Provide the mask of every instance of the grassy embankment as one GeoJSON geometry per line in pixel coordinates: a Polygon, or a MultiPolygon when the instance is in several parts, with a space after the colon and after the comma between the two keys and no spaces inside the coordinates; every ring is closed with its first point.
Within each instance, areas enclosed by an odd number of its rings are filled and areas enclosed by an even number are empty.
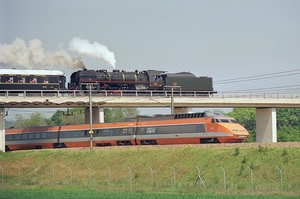
{"type": "Polygon", "coordinates": [[[135,147],[131,148],[121,147],[99,149],[92,151],[88,149],[80,150],[43,150],[0,153],[0,166],[3,171],[3,184],[1,180],[1,168],[0,172],[0,189],[44,189],[75,190],[79,189],[88,190],[154,192],[183,193],[212,193],[225,194],[286,195],[300,196],[300,147],[276,147],[270,146],[266,147],[258,145],[247,147],[243,145],[219,147],[196,147],[188,144],[187,146],[165,147],[135,147]],[[200,169],[200,175],[204,183],[205,187],[200,183],[195,184],[198,174],[196,166],[200,169]],[[224,185],[224,174],[222,168],[226,171],[226,192],[224,185]],[[282,172],[283,182],[281,190],[280,168],[282,172]],[[251,169],[253,177],[253,189],[251,182],[251,169]],[[152,182],[150,168],[153,172],[153,185],[152,182]],[[131,173],[131,184],[130,181],[130,169],[131,173]]]}

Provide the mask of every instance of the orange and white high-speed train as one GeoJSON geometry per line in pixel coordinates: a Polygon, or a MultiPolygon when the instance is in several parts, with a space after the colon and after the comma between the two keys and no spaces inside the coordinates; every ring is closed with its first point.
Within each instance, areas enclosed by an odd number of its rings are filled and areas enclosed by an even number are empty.
{"type": "MultiPolygon", "coordinates": [[[[242,142],[246,140],[249,134],[247,130],[242,126],[233,118],[213,113],[206,112],[202,113],[196,113],[169,115],[163,115],[152,117],[144,116],[140,116],[133,118],[126,119],[122,122],[93,124],[93,147],[113,146],[134,145],[161,145],[184,144],[228,143],[233,143],[242,142]]],[[[44,127],[6,129],[6,150],[22,150],[31,149],[54,148],[90,147],[90,124],[83,124],[81,125],[72,125],[44,127]]]]}

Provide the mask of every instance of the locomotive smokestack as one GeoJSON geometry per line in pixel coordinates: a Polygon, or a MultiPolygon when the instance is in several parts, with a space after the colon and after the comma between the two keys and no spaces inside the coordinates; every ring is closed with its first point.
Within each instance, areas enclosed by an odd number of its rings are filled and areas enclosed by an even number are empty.
{"type": "Polygon", "coordinates": [[[92,43],[92,44],[87,40],[74,37],[71,42],[70,41],[69,48],[70,50],[78,52],[78,53],[87,55],[92,57],[101,59],[105,61],[115,69],[115,66],[116,62],[114,53],[109,51],[107,47],[97,42],[92,43]]]}
{"type": "Polygon", "coordinates": [[[74,57],[73,59],[74,65],[77,69],[78,68],[86,70],[86,68],[82,61],[81,62],[81,58],[79,57],[74,57]]]}

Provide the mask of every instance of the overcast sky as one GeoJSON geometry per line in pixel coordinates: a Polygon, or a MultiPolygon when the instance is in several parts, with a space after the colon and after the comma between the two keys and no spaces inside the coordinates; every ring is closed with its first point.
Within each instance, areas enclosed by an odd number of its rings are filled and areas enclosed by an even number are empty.
{"type": "MultiPolygon", "coordinates": [[[[117,69],[129,71],[154,69],[175,72],[189,71],[199,76],[213,76],[215,91],[226,91],[258,89],[266,90],[277,87],[280,91],[298,88],[292,92],[299,92],[300,35],[300,1],[296,0],[178,0],[89,0],[32,0],[28,1],[14,0],[0,0],[0,42],[2,46],[12,44],[17,37],[23,40],[27,43],[31,40],[36,39],[40,40],[45,51],[53,52],[62,47],[73,57],[80,56],[87,69],[113,69],[106,61],[69,50],[69,44],[74,37],[88,40],[92,43],[97,42],[107,47],[109,51],[114,53],[117,69]],[[241,81],[233,82],[232,79],[245,77],[263,77],[249,81],[241,81]],[[230,80],[228,84],[221,80],[230,80]]],[[[76,70],[63,66],[55,66],[52,68],[62,70],[68,76],[76,70]]],[[[0,60],[0,68],[11,68],[12,66],[0,60]]]]}

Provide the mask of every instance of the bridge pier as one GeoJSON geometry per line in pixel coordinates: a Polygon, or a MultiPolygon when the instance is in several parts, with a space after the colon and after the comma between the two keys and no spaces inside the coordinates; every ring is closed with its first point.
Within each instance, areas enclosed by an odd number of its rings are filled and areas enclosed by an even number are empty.
{"type": "MultiPolygon", "coordinates": [[[[92,121],[93,125],[95,123],[104,123],[104,108],[98,107],[92,107],[92,121]]],[[[90,116],[89,114],[85,114],[85,123],[88,124],[90,123],[90,116]]],[[[89,107],[86,107],[85,110],[86,113],[89,113],[89,107]]]]}
{"type": "Polygon", "coordinates": [[[277,136],[276,117],[276,108],[257,108],[256,111],[256,142],[270,142],[272,143],[277,142],[277,136]]]}
{"type": "Polygon", "coordinates": [[[5,108],[0,108],[0,151],[5,152],[5,108]]]}

